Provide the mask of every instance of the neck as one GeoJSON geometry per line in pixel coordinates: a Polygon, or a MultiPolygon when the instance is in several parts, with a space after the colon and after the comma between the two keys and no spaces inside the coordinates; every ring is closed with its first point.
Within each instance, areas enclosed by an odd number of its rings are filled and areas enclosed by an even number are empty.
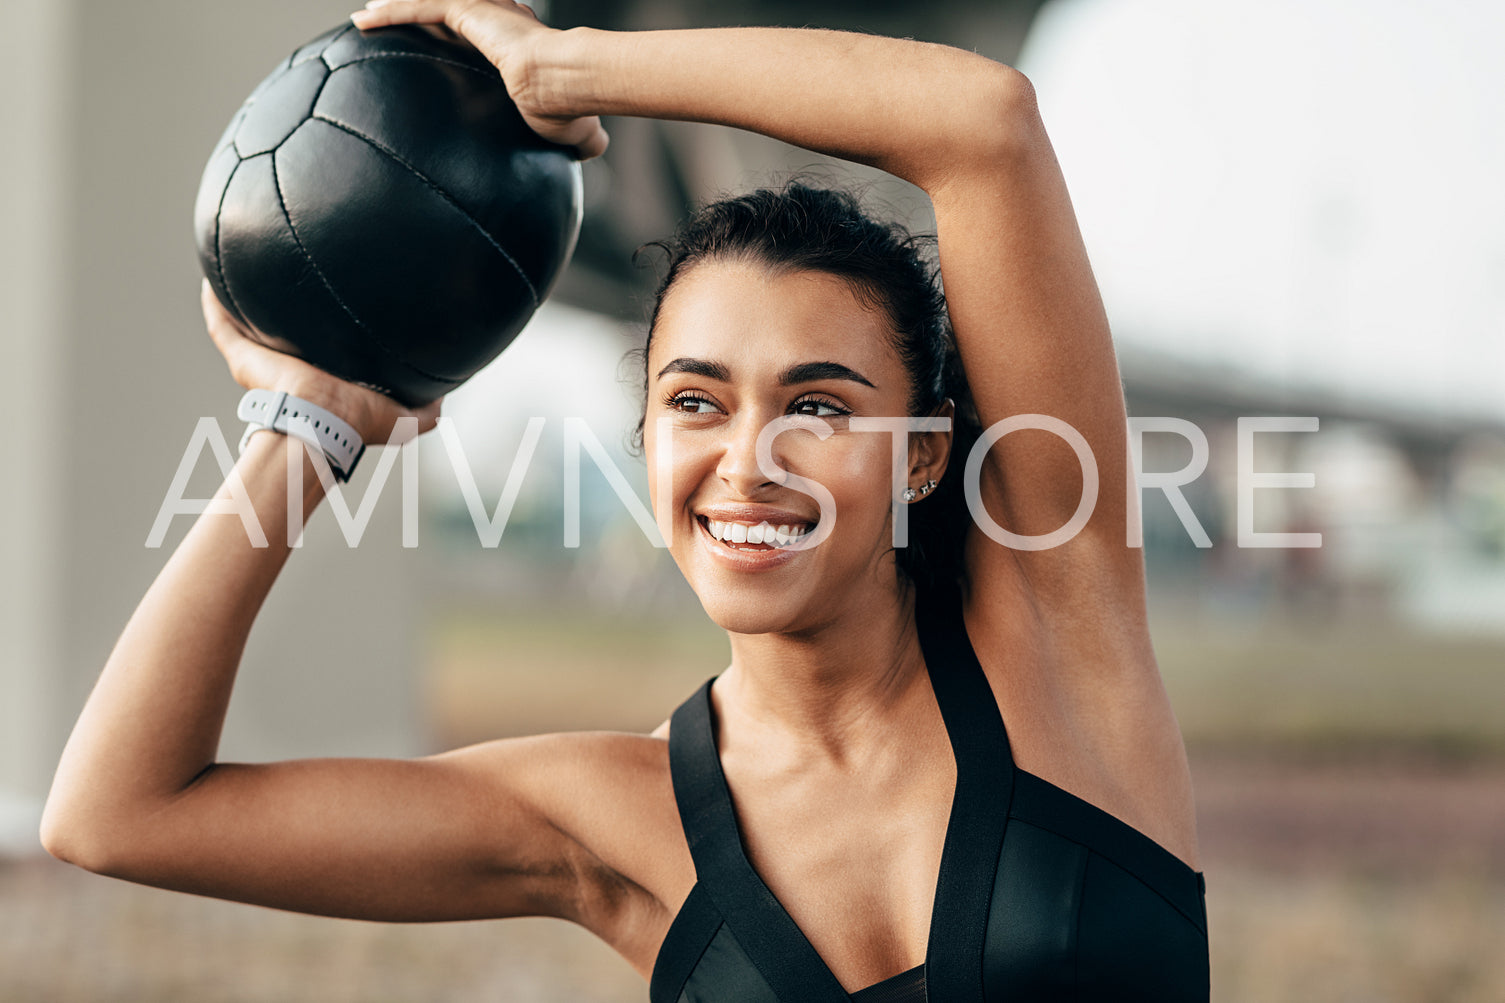
{"type": "Polygon", "coordinates": [[[903,587],[879,602],[865,601],[814,628],[796,633],[730,634],[733,662],[716,686],[719,716],[732,718],[756,733],[790,743],[804,755],[816,752],[840,761],[859,751],[866,740],[888,733],[888,722],[901,715],[911,699],[924,694],[925,669],[914,624],[914,589],[903,587]]]}

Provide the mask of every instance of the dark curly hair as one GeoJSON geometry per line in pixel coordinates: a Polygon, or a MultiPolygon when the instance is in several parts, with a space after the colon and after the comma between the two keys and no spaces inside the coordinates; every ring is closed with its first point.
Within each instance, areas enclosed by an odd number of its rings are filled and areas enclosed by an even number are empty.
{"type": "MultiPolygon", "coordinates": [[[[873,219],[851,191],[808,184],[798,178],[776,188],[765,188],[707,204],[696,211],[671,238],[643,245],[640,256],[653,247],[667,258],[653,301],[647,341],[639,353],[643,365],[642,380],[646,399],[648,350],[666,294],[678,279],[703,260],[750,259],[777,270],[810,270],[846,278],[861,302],[886,314],[892,331],[891,346],[909,375],[908,411],[911,416],[931,416],[949,397],[954,403],[952,459],[935,492],[909,510],[909,543],[895,554],[898,570],[921,588],[958,581],[962,573],[962,549],[969,518],[962,487],[964,459],[979,434],[979,425],[951,330],[934,255],[934,236],[912,234],[901,224],[873,219]]],[[[640,417],[633,441],[641,448],[644,424],[640,417]]]]}

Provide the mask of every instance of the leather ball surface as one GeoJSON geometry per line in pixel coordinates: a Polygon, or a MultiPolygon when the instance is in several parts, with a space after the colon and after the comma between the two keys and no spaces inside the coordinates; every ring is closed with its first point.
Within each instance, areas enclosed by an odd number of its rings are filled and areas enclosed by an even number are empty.
{"type": "Polygon", "coordinates": [[[546,142],[526,127],[495,68],[472,47],[442,27],[402,26],[362,32],[348,25],[326,33],[293,53],[257,87],[231,121],[206,165],[195,207],[195,236],[201,267],[221,302],[263,343],[415,407],[443,395],[492,360],[513,340],[554,285],[573,249],[581,221],[581,173],[572,151],[546,142]]]}

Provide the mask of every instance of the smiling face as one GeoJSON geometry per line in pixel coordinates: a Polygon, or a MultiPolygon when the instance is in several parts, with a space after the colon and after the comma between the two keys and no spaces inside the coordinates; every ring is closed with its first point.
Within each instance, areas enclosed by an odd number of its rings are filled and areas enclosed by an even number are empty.
{"type": "MultiPolygon", "coordinates": [[[[910,381],[893,348],[886,315],[861,303],[848,281],[826,272],[771,269],[757,261],[712,259],[698,263],[678,279],[662,304],[649,349],[645,444],[656,508],[672,533],[671,553],[712,619],[734,633],[809,630],[862,606],[888,608],[900,588],[892,550],[892,435],[850,429],[850,418],[905,416],[910,381]],[[758,462],[758,439],[770,422],[794,416],[806,427],[782,432],[770,443],[772,464],[829,491],[825,525],[821,525],[821,500],[758,462]],[[673,446],[657,441],[661,419],[667,419],[673,446]],[[806,429],[816,423],[830,433],[824,438],[806,429]]],[[[920,468],[945,446],[941,436],[927,436],[910,446],[911,482],[939,475],[934,465],[920,468]]]]}

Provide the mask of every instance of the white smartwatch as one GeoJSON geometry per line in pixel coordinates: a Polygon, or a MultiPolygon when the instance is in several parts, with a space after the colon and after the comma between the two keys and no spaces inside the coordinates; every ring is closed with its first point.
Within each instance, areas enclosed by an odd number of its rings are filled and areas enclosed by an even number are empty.
{"type": "Polygon", "coordinates": [[[239,443],[239,451],[243,452],[251,436],[264,429],[289,435],[320,448],[328,461],[336,479],[343,482],[348,480],[364,450],[364,443],[353,427],[328,411],[303,399],[288,394],[261,389],[251,389],[241,398],[237,411],[237,417],[249,423],[239,443]]]}

